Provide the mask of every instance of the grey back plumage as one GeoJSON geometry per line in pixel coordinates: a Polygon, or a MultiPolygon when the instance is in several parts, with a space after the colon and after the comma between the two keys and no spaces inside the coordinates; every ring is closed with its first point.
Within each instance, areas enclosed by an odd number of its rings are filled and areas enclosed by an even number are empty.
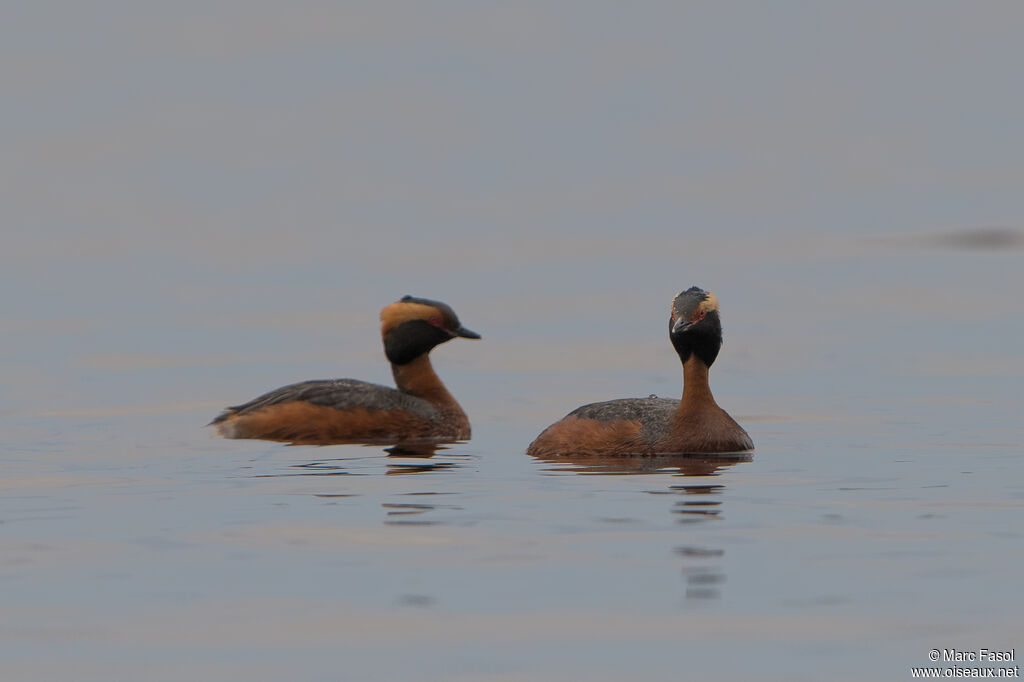
{"type": "Polygon", "coordinates": [[[334,379],[330,380],[312,380],[284,386],[241,405],[230,407],[211,423],[215,424],[235,415],[241,415],[279,404],[297,401],[338,409],[357,408],[388,410],[401,409],[427,420],[434,421],[440,417],[438,410],[426,400],[388,387],[352,379],[334,379]]]}
{"type": "Polygon", "coordinates": [[[661,398],[653,397],[619,399],[583,405],[570,413],[571,416],[603,422],[622,420],[638,421],[643,425],[639,436],[644,440],[652,443],[665,436],[669,431],[672,419],[679,405],[679,400],[661,398]]]}

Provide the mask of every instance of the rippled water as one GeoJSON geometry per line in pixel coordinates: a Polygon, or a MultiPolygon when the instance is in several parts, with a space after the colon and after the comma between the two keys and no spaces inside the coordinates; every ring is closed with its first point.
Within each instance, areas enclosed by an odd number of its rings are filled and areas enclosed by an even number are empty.
{"type": "Polygon", "coordinates": [[[937,648],[1022,650],[1020,567],[1024,558],[1024,298],[1019,87],[1020,17],[927,4],[927,27],[911,10],[787,7],[743,18],[724,9],[439,6],[241,7],[228,12],[107,6],[54,18],[28,4],[5,22],[9,78],[0,282],[4,391],[0,393],[0,678],[15,680],[903,680],[937,648]],[[217,440],[204,425],[222,408],[292,381],[343,376],[390,384],[377,330],[377,310],[406,293],[446,300],[483,341],[438,347],[433,364],[473,421],[474,439],[429,452],[217,440]],[[664,327],[672,294],[695,284],[718,294],[726,342],[710,377],[717,399],[755,439],[753,457],[538,461],[523,452],[540,430],[582,403],[618,397],[680,394],[681,372],[664,327]]]}

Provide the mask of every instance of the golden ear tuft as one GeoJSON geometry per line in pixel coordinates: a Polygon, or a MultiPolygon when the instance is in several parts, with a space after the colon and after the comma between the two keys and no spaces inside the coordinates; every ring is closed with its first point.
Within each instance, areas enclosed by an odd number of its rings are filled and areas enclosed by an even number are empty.
{"type": "Polygon", "coordinates": [[[718,300],[716,296],[710,292],[705,292],[705,299],[698,305],[698,309],[706,313],[712,312],[718,310],[718,300]]]}
{"type": "Polygon", "coordinates": [[[442,312],[433,306],[417,303],[400,301],[387,306],[380,312],[381,328],[381,333],[385,334],[407,321],[416,320],[427,320],[432,317],[443,318],[442,312]]]}
{"type": "Polygon", "coordinates": [[[718,300],[715,295],[698,287],[693,287],[689,289],[678,293],[673,300],[671,306],[671,312],[673,319],[679,316],[690,316],[699,313],[708,313],[718,310],[718,300]]]}

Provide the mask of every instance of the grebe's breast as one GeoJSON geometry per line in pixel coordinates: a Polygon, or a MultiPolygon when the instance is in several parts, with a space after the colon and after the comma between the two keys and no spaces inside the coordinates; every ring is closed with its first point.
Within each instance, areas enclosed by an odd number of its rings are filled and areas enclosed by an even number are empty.
{"type": "Polygon", "coordinates": [[[253,438],[303,444],[376,443],[394,443],[422,439],[465,440],[470,436],[468,421],[461,411],[446,410],[423,399],[388,387],[350,379],[308,381],[281,387],[240,406],[228,408],[212,422],[220,435],[229,438],[253,438]]]}
{"type": "Polygon", "coordinates": [[[527,454],[541,458],[563,456],[602,456],[738,452],[752,449],[753,445],[745,431],[720,408],[712,403],[703,408],[680,414],[680,401],[651,396],[647,398],[619,399],[581,406],[543,431],[528,447],[527,454]]]}

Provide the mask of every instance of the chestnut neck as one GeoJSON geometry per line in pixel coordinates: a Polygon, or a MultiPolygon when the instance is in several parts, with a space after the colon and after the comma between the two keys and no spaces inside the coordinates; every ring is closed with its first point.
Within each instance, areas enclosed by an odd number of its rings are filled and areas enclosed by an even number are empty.
{"type": "Polygon", "coordinates": [[[681,400],[676,415],[680,416],[689,414],[710,408],[718,408],[711,391],[708,379],[709,367],[696,354],[692,354],[683,364],[683,391],[681,400]]]}
{"type": "Polygon", "coordinates": [[[401,391],[426,400],[440,409],[451,408],[461,412],[460,408],[432,367],[428,354],[424,354],[411,361],[401,365],[392,363],[392,370],[396,386],[401,391]]]}

